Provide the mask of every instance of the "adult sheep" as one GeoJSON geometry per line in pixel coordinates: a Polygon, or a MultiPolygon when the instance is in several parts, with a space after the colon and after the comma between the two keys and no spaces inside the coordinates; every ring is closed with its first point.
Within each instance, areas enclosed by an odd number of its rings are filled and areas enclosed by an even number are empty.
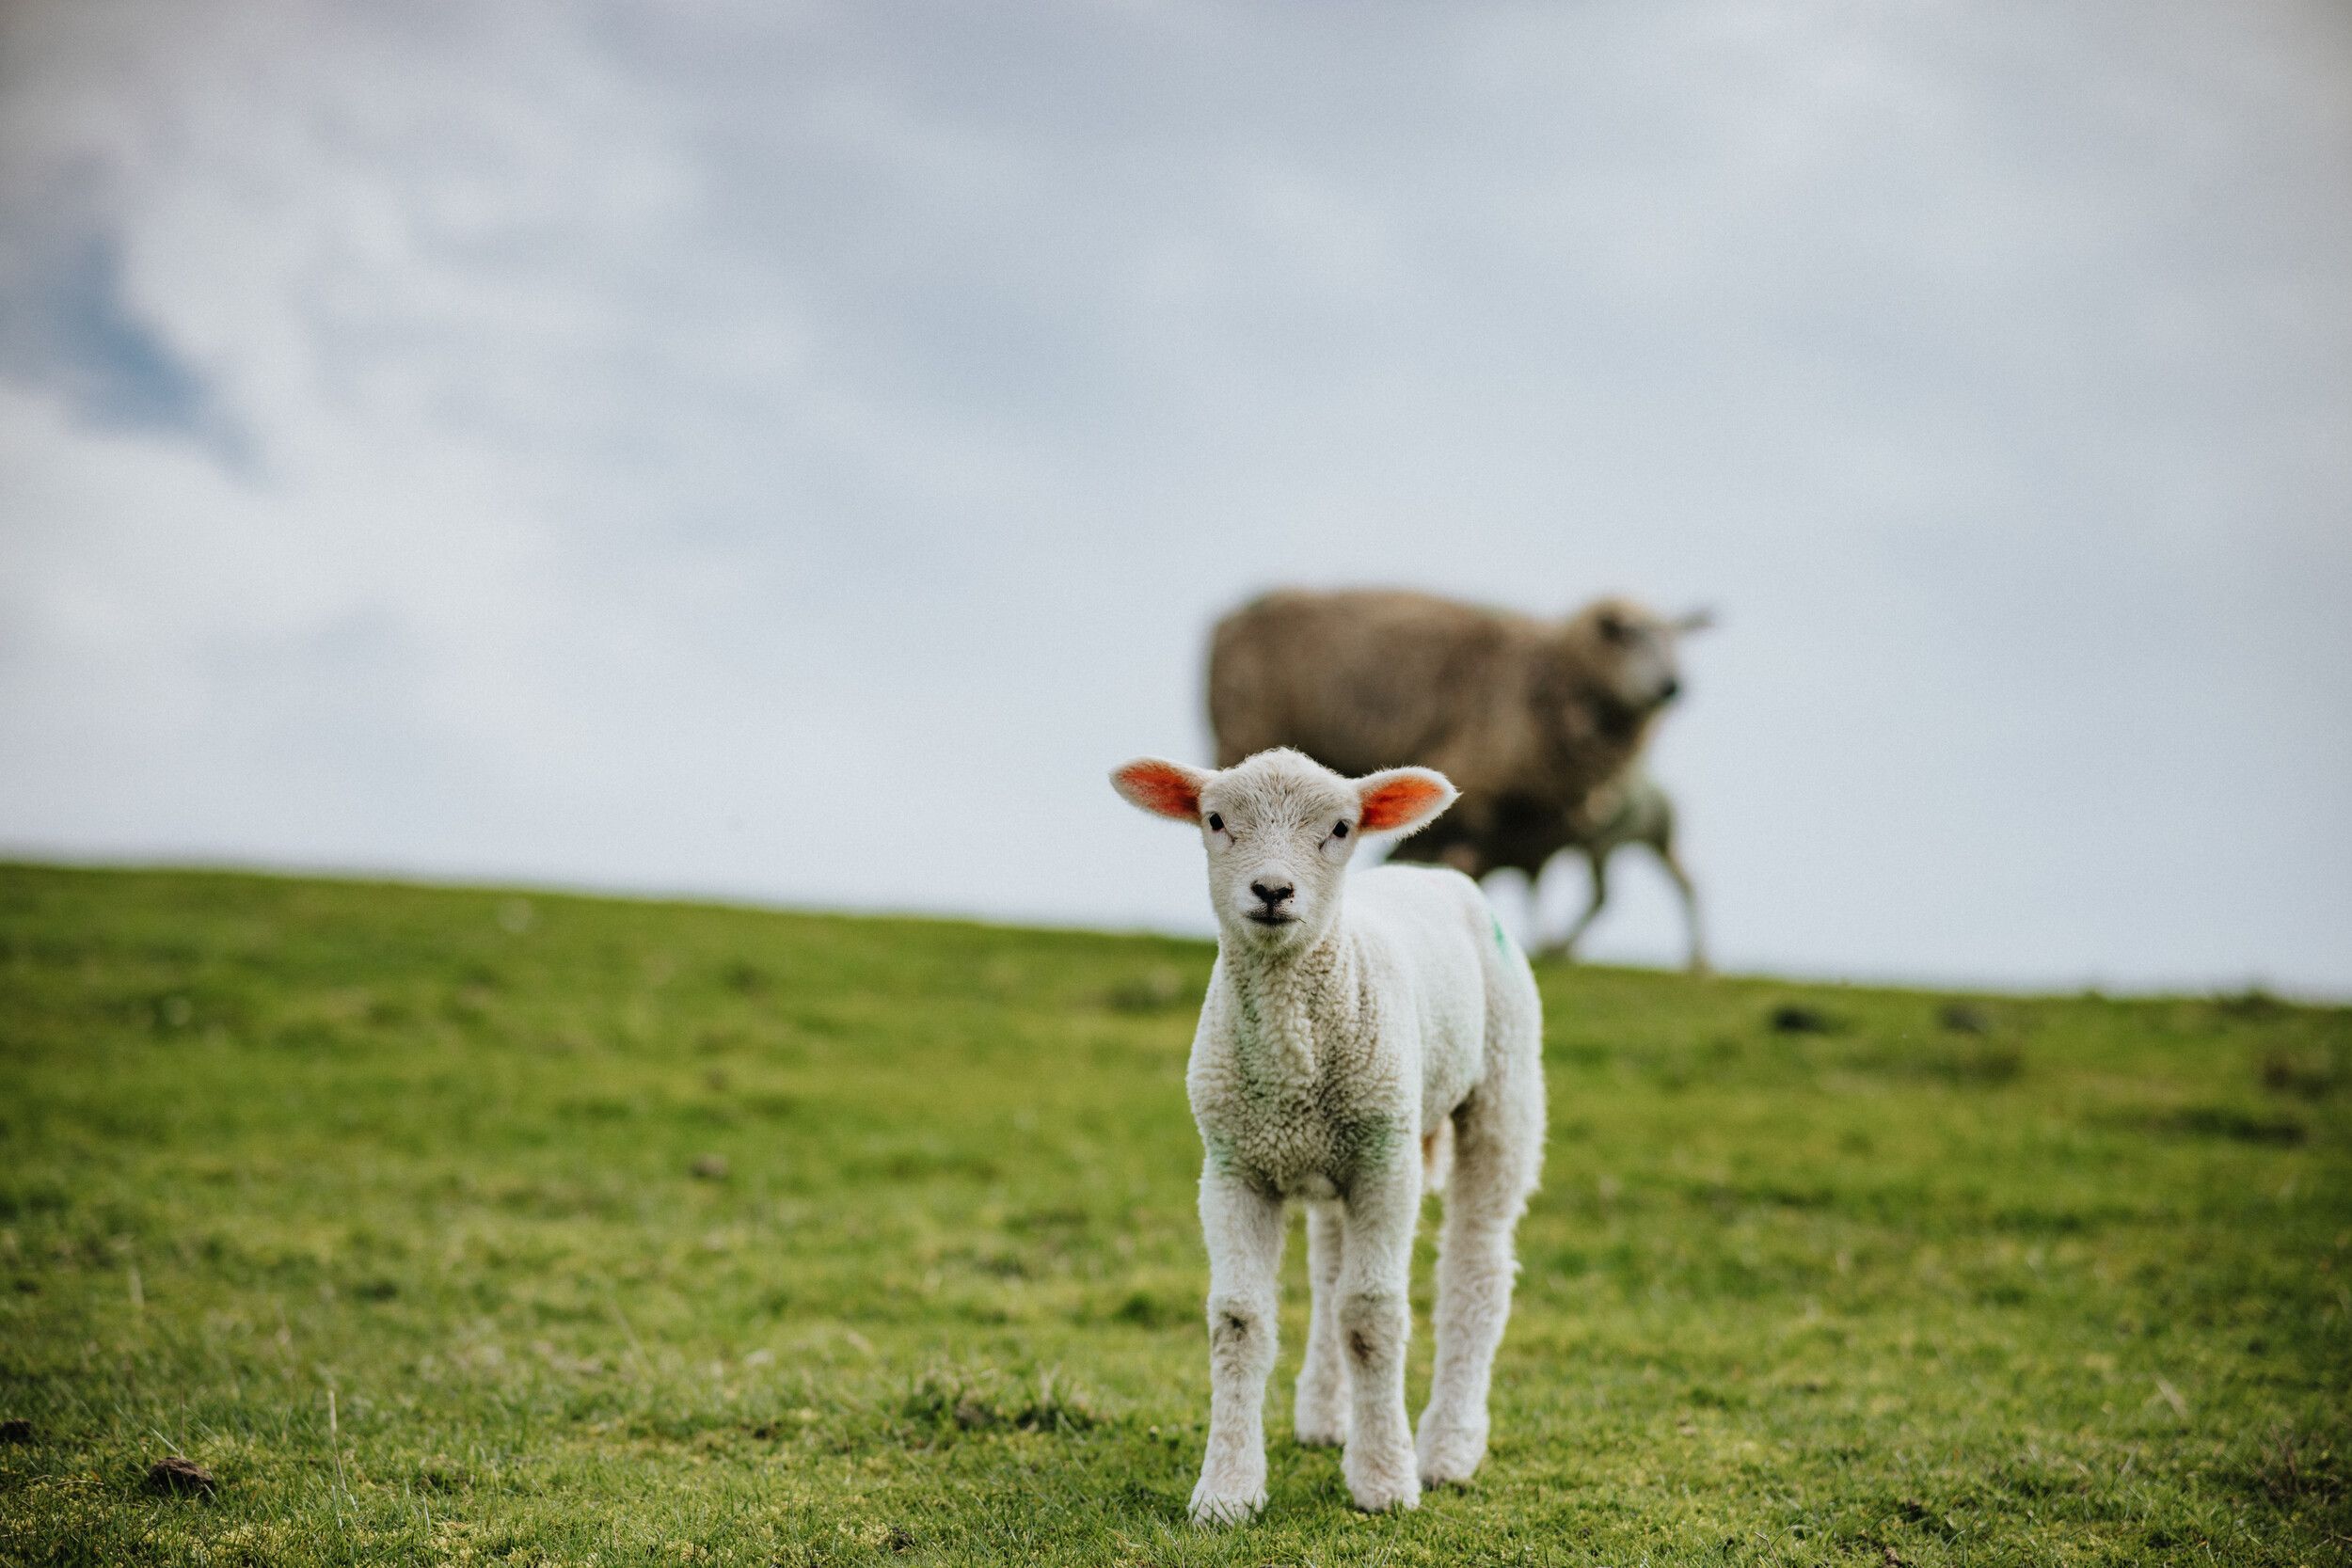
{"type": "Polygon", "coordinates": [[[1274,592],[1243,605],[1217,623],[1211,641],[1207,699],[1220,768],[1273,747],[1293,747],[1346,775],[1411,764],[1438,769],[1457,785],[1461,798],[1444,817],[1396,849],[1397,858],[1450,864],[1475,877],[1511,866],[1534,879],[1557,851],[1590,841],[1618,801],[1611,787],[1630,777],[1658,717],[1679,691],[1679,638],[1711,624],[1706,611],[1666,618],[1621,596],[1601,598],[1563,621],[1545,620],[1405,591],[1274,592]]]}

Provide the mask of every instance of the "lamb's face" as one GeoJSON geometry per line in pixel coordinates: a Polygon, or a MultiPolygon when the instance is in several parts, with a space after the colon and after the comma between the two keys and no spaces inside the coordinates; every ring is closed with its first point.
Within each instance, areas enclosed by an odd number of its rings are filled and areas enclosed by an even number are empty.
{"type": "Polygon", "coordinates": [[[1200,826],[1206,850],[1212,904],[1221,927],[1232,940],[1272,944],[1311,942],[1327,930],[1338,909],[1343,874],[1360,837],[1361,808],[1354,784],[1295,752],[1269,751],[1214,776],[1201,792],[1200,826]]]}
{"type": "Polygon", "coordinates": [[[1329,930],[1339,912],[1343,875],[1363,832],[1425,826],[1452,801],[1455,791],[1443,776],[1421,768],[1394,769],[1349,781],[1292,750],[1260,752],[1230,769],[1215,772],[1151,759],[1132,763],[1113,773],[1114,786],[1145,810],[1197,824],[1206,848],[1212,906],[1227,941],[1270,950],[1310,943],[1329,930]]]}

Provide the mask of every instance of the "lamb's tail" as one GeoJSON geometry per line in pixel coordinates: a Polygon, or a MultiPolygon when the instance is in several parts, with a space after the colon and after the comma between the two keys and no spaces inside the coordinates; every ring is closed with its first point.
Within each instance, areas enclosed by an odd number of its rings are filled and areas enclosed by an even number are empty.
{"type": "Polygon", "coordinates": [[[1440,1122],[1437,1128],[1423,1134],[1422,1141],[1426,1191],[1440,1194],[1444,1192],[1454,1164],[1454,1137],[1453,1119],[1449,1117],[1440,1122]]]}

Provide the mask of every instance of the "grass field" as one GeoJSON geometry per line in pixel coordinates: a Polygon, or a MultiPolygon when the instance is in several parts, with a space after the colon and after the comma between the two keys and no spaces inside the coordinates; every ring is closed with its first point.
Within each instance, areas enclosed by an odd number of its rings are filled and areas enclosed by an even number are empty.
{"type": "MultiPolygon", "coordinates": [[[[1174,941],[318,881],[0,867],[0,1561],[820,1563],[2344,1562],[2352,1546],[2352,1013],[2269,1001],[1967,998],[1610,971],[1545,971],[1552,1125],[1546,1185],[1521,1231],[1522,1291],[1500,1365],[1493,1454],[1475,1486],[1378,1519],[1347,1509],[1334,1455],[1288,1441],[1286,1402],[1303,1329],[1302,1246],[1291,1248],[1265,1518],[1217,1535],[1182,1522],[1205,1426],[1204,1272],[1191,1200],[1199,1156],[1180,1079],[1210,949],[1174,941]],[[176,1453],[216,1478],[209,1497],[151,1493],[149,1466],[176,1453]]],[[[1427,1371],[1427,1257],[1418,1274],[1415,1400],[1427,1371]]]]}

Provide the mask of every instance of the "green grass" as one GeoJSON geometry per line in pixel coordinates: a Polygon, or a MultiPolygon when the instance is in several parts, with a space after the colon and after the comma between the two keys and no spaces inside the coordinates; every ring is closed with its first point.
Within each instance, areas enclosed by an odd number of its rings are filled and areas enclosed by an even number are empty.
{"type": "MultiPolygon", "coordinates": [[[[1210,949],[1176,941],[322,881],[0,867],[0,1415],[31,1428],[0,1447],[0,1561],[1201,1563],[2344,1561],[2352,1523],[2352,1013],[2269,1001],[1970,998],[1595,970],[1544,972],[1552,1131],[1545,1186],[1521,1231],[1522,1290],[1499,1369],[1494,1448],[1475,1486],[1378,1519],[1347,1509],[1334,1455],[1292,1445],[1284,1418],[1303,1327],[1302,1247],[1291,1248],[1265,1518],[1219,1535],[1183,1522],[1205,1421],[1204,1274],[1191,1199],[1199,1155],[1180,1080],[1210,949]],[[142,1478],[167,1452],[218,1477],[210,1498],[150,1496],[142,1478]]],[[[1412,1388],[1427,1381],[1425,1241],[1412,1388]]]]}

